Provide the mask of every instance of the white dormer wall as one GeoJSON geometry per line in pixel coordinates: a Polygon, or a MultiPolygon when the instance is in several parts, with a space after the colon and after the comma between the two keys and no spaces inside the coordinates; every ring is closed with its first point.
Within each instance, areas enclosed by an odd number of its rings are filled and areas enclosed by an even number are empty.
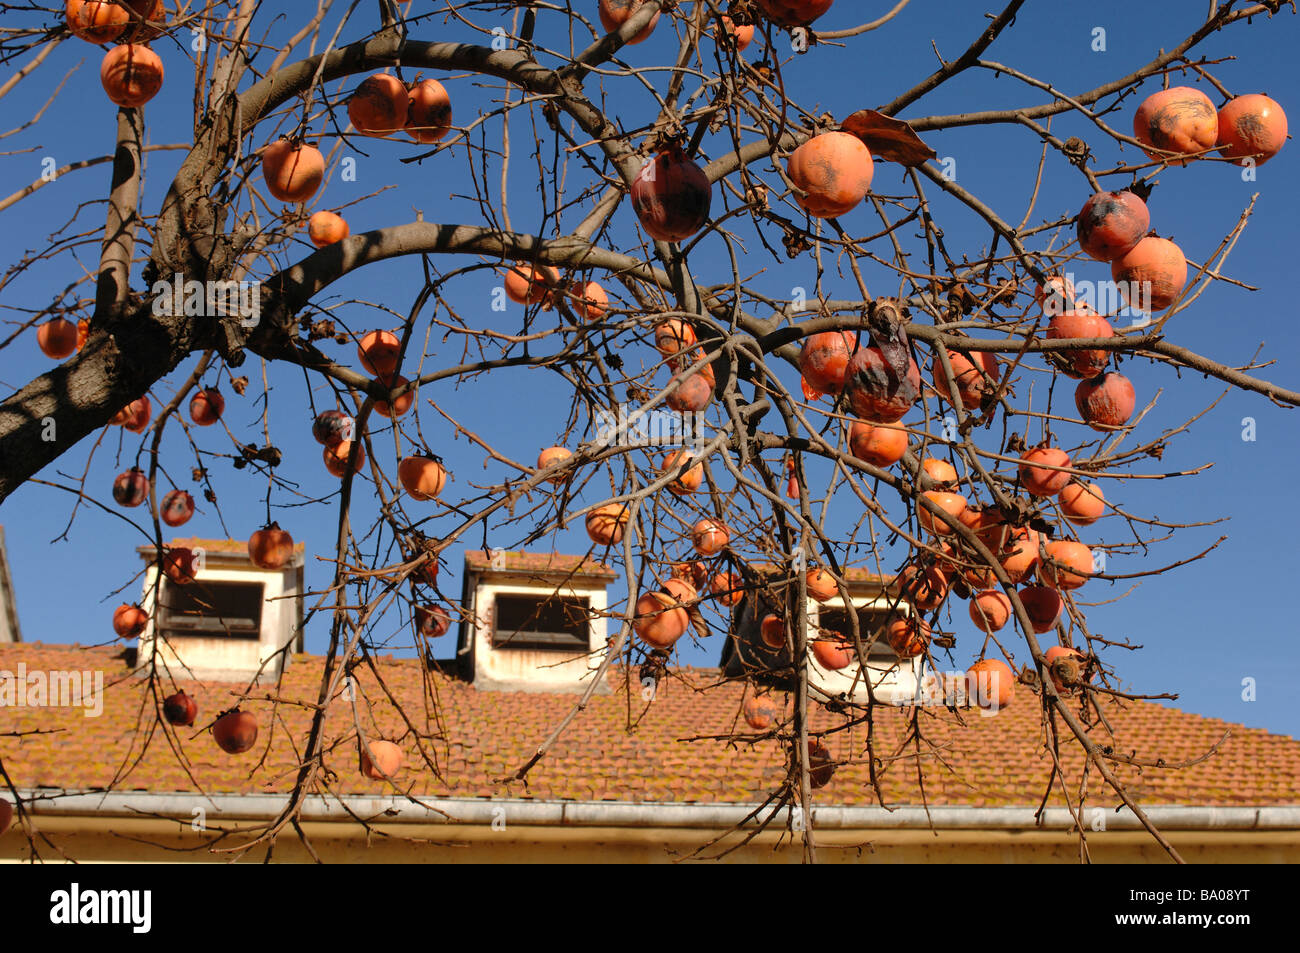
{"type": "MultiPolygon", "coordinates": [[[[202,681],[248,681],[257,675],[259,682],[275,681],[287,663],[288,653],[304,650],[300,631],[304,565],[303,554],[296,551],[288,566],[281,570],[266,570],[256,567],[245,554],[209,551],[203,552],[203,566],[195,573],[196,584],[207,581],[260,582],[264,585],[262,614],[259,637],[255,639],[202,634],[169,635],[165,640],[155,638],[154,584],[159,570],[156,562],[147,565],[140,605],[150,619],[138,642],[138,665],[147,665],[156,642],[159,666],[165,664],[176,679],[195,678],[202,681]],[[285,653],[279,651],[287,645],[292,645],[285,653]]],[[[164,576],[162,583],[164,588],[173,584],[164,576]]]]}
{"type": "MultiPolygon", "coordinates": [[[[844,696],[855,702],[866,704],[869,700],[866,682],[869,678],[875,701],[896,705],[910,704],[918,697],[922,668],[921,657],[908,660],[890,659],[869,659],[865,671],[859,675],[860,665],[856,660],[841,670],[826,669],[820,664],[813,653],[808,652],[809,687],[813,698],[824,700],[844,696]]],[[[885,592],[874,592],[865,594],[851,593],[854,612],[864,609],[889,610],[895,600],[885,592]]],[[[806,606],[810,627],[820,624],[820,610],[845,608],[844,597],[837,595],[820,604],[810,598],[806,606]]],[[[905,608],[901,602],[897,608],[905,608]]]]}
{"type": "MultiPolygon", "coordinates": [[[[606,583],[597,578],[556,575],[551,578],[527,571],[481,570],[470,573],[468,581],[473,600],[472,621],[473,684],[480,689],[506,691],[575,693],[587,690],[607,648],[608,625],[604,613],[607,608],[606,583]],[[494,646],[495,600],[498,595],[520,595],[536,598],[540,603],[553,596],[564,598],[587,598],[589,610],[587,652],[556,648],[519,647],[508,645],[494,646]]],[[[610,690],[602,683],[597,690],[603,693],[610,690]]]]}

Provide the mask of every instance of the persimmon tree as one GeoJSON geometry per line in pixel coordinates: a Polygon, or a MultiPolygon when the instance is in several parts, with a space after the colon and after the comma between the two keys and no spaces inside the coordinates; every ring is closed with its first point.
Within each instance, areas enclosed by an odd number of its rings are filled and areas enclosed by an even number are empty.
{"type": "MultiPolygon", "coordinates": [[[[373,3],[293,5],[292,35],[270,42],[280,10],[258,3],[70,2],[64,9],[1,2],[0,55],[11,73],[0,92],[13,103],[59,44],[102,44],[101,85],[80,70],[57,95],[104,96],[118,104],[115,140],[0,200],[10,219],[34,192],[81,173],[66,225],[48,244],[6,264],[4,283],[38,279],[57,292],[27,303],[3,347],[40,349],[57,360],[0,403],[0,502],[56,460],[83,458],[107,426],[138,434],[138,467],[108,487],[74,482],[78,503],[149,514],[133,524],[175,584],[194,578],[189,553],[166,548],[165,529],[188,521],[195,502],[177,481],[190,465],[208,502],[238,491],[335,513],[334,578],[310,596],[312,617],[328,618],[327,659],[287,810],[237,849],[264,844],[295,823],[306,796],[319,793],[331,749],[324,713],[351,704],[350,672],[374,666],[380,619],[410,620],[408,644],[424,655],[463,610],[437,589],[439,555],[460,544],[543,546],[565,526],[585,525],[594,555],[618,565],[627,586],[599,672],[620,671],[630,693],[657,682],[680,639],[742,639],[771,648],[743,677],[786,689],[788,704],[753,695],[731,743],[778,742],[790,767],[768,804],[809,806],[834,769],[809,707],[826,701],[845,725],[869,722],[881,700],[813,697],[806,661],[843,669],[886,640],[901,659],[921,657],[939,706],[1039,705],[1056,768],[1044,780],[1078,815],[1083,791],[1067,789],[1058,753],[1072,745],[1176,858],[1113,771],[1126,757],[1094,738],[1100,702],[1117,695],[1115,665],[1073,593],[1117,578],[1096,554],[1169,536],[1179,527],[1127,510],[1115,478],[1135,475],[1179,432],[1143,433],[1157,375],[1186,369],[1290,407],[1300,394],[1178,343],[1174,318],[1216,281],[1251,212],[1249,204],[1202,262],[1161,237],[1152,185],[1171,190],[1184,163],[1263,164],[1286,138],[1281,106],[1265,97],[1234,97],[1196,47],[1220,31],[1266,30],[1284,2],[1215,3],[1188,37],[1151,36],[1160,54],[1089,90],[989,58],[1026,0],[969,19],[970,45],[849,113],[830,115],[799,99],[820,49],[887,43],[907,0],[853,23],[871,5],[792,0],[373,3]],[[999,208],[962,186],[926,142],[927,134],[992,125],[1024,133],[1017,146],[1072,174],[1078,216],[1037,218],[1038,187],[1023,209],[999,208]],[[432,175],[457,179],[461,200],[412,220],[354,233],[328,182],[349,159],[378,149],[402,155],[412,188],[432,175]],[[556,435],[551,448],[513,426],[479,434],[459,421],[456,403],[498,380],[551,371],[568,391],[567,417],[529,425],[556,435]],[[228,398],[277,408],[277,426],[313,427],[339,494],[300,501],[291,472],[317,463],[283,459],[265,413],[256,436],[218,427],[228,398]],[[849,565],[897,577],[895,618],[867,632],[850,612],[847,637],[810,626],[806,599],[848,598],[849,565]],[[420,282],[413,300],[371,302],[364,325],[323,301],[335,284],[398,258],[420,282]],[[1019,105],[931,115],[926,100],[980,72],[1013,81],[1019,105]],[[628,436],[627,407],[637,416],[668,408],[703,424],[682,451],[649,454],[628,436]],[[194,84],[191,142],[153,143],[148,133],[163,89],[194,84]],[[492,484],[452,483],[434,448],[453,437],[467,441],[508,474],[492,484]],[[457,290],[487,271],[525,317],[517,332],[495,326],[457,290]],[[1078,258],[1109,262],[1118,298],[1088,301],[1064,277],[1078,258]],[[143,203],[146,157],[170,149],[182,155],[159,202],[143,203]],[[794,300],[765,293],[759,272],[795,264],[812,279],[794,300]],[[983,242],[953,248],[942,223],[961,214],[982,222],[983,242]],[[290,365],[309,383],[305,399],[266,386],[267,369],[290,365]],[[166,428],[184,428],[193,459],[168,461],[159,450],[166,428]],[[968,598],[971,630],[941,634],[941,612],[968,598]],[[958,637],[974,666],[962,680],[939,676],[958,637]],[[495,92],[495,106],[474,115],[456,102],[474,84],[495,92]],[[90,249],[96,267],[71,282],[67,266],[90,249]],[[652,37],[674,55],[649,63],[638,45],[652,37]],[[107,195],[79,169],[111,166],[107,195]],[[355,525],[358,501],[374,499],[374,526],[355,525]],[[1136,306],[1149,316],[1121,328],[1113,312],[1136,306]],[[421,395],[459,381],[469,386],[436,403],[421,395]],[[1100,516],[1120,528],[1106,540],[1088,530],[1100,516]],[[233,458],[239,472],[212,473],[214,456],[233,458]],[[539,181],[536,192],[512,203],[519,181],[539,181]],[[321,409],[311,393],[323,384],[336,403],[321,409]]],[[[173,687],[184,674],[144,656],[149,715],[182,761],[188,756],[175,726],[194,723],[193,702],[173,687]]],[[[422,763],[404,767],[393,743],[355,726],[367,776],[438,770],[424,712],[404,714],[422,763]]],[[[258,565],[281,566],[293,555],[289,525],[260,528],[249,549],[258,565]]],[[[251,748],[258,724],[246,713],[219,718],[212,733],[227,752],[251,748]]],[[[588,693],[512,777],[524,780],[581,710],[588,693]]],[[[119,636],[139,635],[148,620],[128,606],[113,619],[119,636]]],[[[881,764],[870,735],[860,758],[881,764]]]]}

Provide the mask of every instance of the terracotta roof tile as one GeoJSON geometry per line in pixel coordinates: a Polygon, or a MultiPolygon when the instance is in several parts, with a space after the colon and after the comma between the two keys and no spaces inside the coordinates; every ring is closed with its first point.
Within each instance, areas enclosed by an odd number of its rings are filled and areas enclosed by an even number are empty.
{"type": "MultiPolygon", "coordinates": [[[[775,741],[752,743],[686,739],[732,731],[745,688],[737,683],[697,692],[718,679],[716,670],[676,669],[647,708],[635,678],[630,705],[622,673],[611,679],[612,693],[595,696],[529,776],[527,785],[505,783],[576,700],[576,696],[483,691],[448,676],[426,673],[416,659],[390,659],[378,666],[388,689],[404,702],[440,775],[420,761],[415,742],[370,672],[357,669],[360,709],[366,732],[395,739],[407,754],[397,789],[424,796],[565,798],[633,801],[756,802],[782,781],[786,757],[775,741]],[[422,694],[426,677],[438,710],[426,725],[422,694]]],[[[14,672],[21,661],[30,671],[87,670],[104,672],[103,714],[94,718],[70,708],[0,707],[0,759],[19,788],[150,790],[156,792],[193,792],[197,790],[160,733],[139,753],[147,733],[134,730],[139,717],[149,726],[153,708],[143,679],[130,677],[117,649],[22,643],[0,646],[0,672],[14,672]],[[45,732],[15,737],[3,733],[37,728],[45,732]]],[[[1139,758],[1163,757],[1169,763],[1198,758],[1231,729],[1219,754],[1187,768],[1162,770],[1117,764],[1115,770],[1142,804],[1219,805],[1295,804],[1300,773],[1300,741],[1144,702],[1124,702],[1105,709],[1116,736],[1097,738],[1139,758]]],[[[962,711],[963,729],[946,709],[926,709],[919,721],[927,738],[921,749],[925,795],[931,805],[1037,805],[1050,769],[1036,699],[1027,690],[995,718],[962,711]]],[[[201,706],[196,727],[180,730],[179,743],[202,790],[213,793],[284,791],[291,784],[311,710],[293,702],[315,703],[323,659],[295,654],[279,686],[242,706],[256,715],[263,731],[251,753],[231,757],[218,750],[205,729],[216,713],[231,706],[233,684],[180,682],[201,706]]],[[[886,806],[921,804],[913,744],[903,745],[910,729],[909,711],[890,708],[874,713],[875,748],[886,806]]],[[[840,765],[831,783],[816,794],[820,804],[876,804],[866,761],[867,728],[863,724],[825,737],[840,765]]],[[[325,721],[331,789],[351,794],[392,792],[392,787],[359,776],[350,706],[336,704],[325,721]]],[[[1063,745],[1063,762],[1076,785],[1082,761],[1075,745],[1063,745]]],[[[809,722],[815,731],[842,723],[815,705],[809,722]]],[[[1094,799],[1106,800],[1093,775],[1089,786],[1094,799]]],[[[1049,803],[1061,805],[1058,785],[1049,803]]]]}

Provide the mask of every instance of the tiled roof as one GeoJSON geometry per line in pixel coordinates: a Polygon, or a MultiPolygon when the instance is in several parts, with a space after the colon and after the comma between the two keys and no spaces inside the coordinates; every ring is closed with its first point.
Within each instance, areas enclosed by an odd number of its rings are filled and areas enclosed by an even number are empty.
{"type": "MultiPolygon", "coordinates": [[[[501,571],[518,572],[533,572],[579,576],[615,578],[616,574],[610,567],[596,560],[582,556],[547,553],[506,551],[500,554],[502,561],[499,565],[501,571]]],[[[489,571],[493,569],[491,554],[481,551],[466,551],[465,556],[466,570],[489,571]]]]}
{"type": "MultiPolygon", "coordinates": [[[[484,691],[445,675],[425,673],[418,660],[379,658],[383,681],[426,737],[423,744],[439,773],[420,763],[414,740],[366,666],[357,667],[359,710],[366,730],[399,742],[407,757],[399,778],[401,792],[430,796],[488,796],[551,799],[748,803],[761,802],[782,778],[784,759],[779,744],[691,739],[748,730],[738,716],[745,687],[720,682],[715,669],[671,669],[648,706],[635,678],[630,701],[620,673],[610,694],[597,694],[530,774],[528,786],[498,782],[518,769],[577,700],[577,696],[484,691]]],[[[0,671],[103,670],[106,694],[101,717],[87,717],[78,709],[0,707],[0,757],[16,787],[166,792],[224,793],[289,791],[312,709],[294,703],[315,704],[323,661],[320,656],[295,655],[280,686],[258,689],[243,709],[255,714],[263,731],[254,750],[236,757],[221,752],[203,727],[233,702],[234,685],[181,683],[201,705],[197,727],[179,731],[193,781],[158,731],[140,754],[155,719],[145,680],[130,677],[116,650],[34,643],[0,646],[0,671]]],[[[1161,770],[1118,764],[1115,770],[1141,804],[1223,806],[1295,804],[1300,773],[1300,741],[1141,701],[1107,706],[1117,753],[1172,763],[1199,758],[1231,728],[1231,736],[1216,755],[1186,768],[1161,770]]],[[[964,710],[964,728],[947,709],[923,709],[919,715],[925,796],[931,805],[1037,806],[1051,769],[1036,697],[1022,686],[1013,704],[992,718],[964,710]]],[[[908,710],[886,709],[874,713],[875,752],[886,806],[922,804],[908,710]]],[[[818,805],[870,805],[876,802],[865,761],[867,728],[862,725],[825,736],[833,756],[842,762],[830,784],[814,794],[818,805]]],[[[383,783],[364,780],[358,771],[351,706],[341,699],[327,717],[329,790],[342,794],[394,793],[383,783]]],[[[1118,803],[1094,771],[1087,782],[1091,805],[1118,803]]],[[[1062,743],[1063,761],[1076,793],[1080,760],[1077,745],[1062,743]]],[[[842,718],[818,709],[811,720],[814,730],[841,724],[842,718]]],[[[1062,805],[1057,784],[1048,804],[1062,805]]]]}

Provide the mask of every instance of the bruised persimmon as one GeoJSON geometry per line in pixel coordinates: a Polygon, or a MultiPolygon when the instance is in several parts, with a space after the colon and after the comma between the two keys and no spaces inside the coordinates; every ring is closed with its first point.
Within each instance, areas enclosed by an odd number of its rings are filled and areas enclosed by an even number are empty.
{"type": "Polygon", "coordinates": [[[394,76],[386,74],[374,74],[362,81],[346,102],[349,119],[358,132],[366,136],[383,137],[401,130],[406,126],[409,94],[405,86],[394,76]]]}
{"type": "Polygon", "coordinates": [[[764,731],[770,729],[780,714],[780,709],[771,698],[764,696],[752,696],[744,701],[742,708],[742,714],[748,726],[755,731],[764,731]]]}
{"type": "Polygon", "coordinates": [[[1218,111],[1218,143],[1221,155],[1234,160],[1236,165],[1262,165],[1279,152],[1287,138],[1287,119],[1282,107],[1268,96],[1261,94],[1247,94],[1235,97],[1218,111]]]}
{"type": "Polygon", "coordinates": [[[844,391],[853,413],[860,418],[875,423],[895,423],[904,416],[920,396],[921,378],[915,360],[908,356],[908,366],[901,376],[876,346],[858,347],[851,357],[847,372],[847,381],[844,391]]]}
{"type": "Polygon", "coordinates": [[[1187,263],[1182,251],[1174,242],[1153,235],[1144,238],[1128,252],[1112,262],[1112,278],[1118,285],[1121,294],[1129,305],[1139,310],[1153,312],[1167,309],[1179,298],[1187,279],[1187,263]]]}
{"type": "Polygon", "coordinates": [[[1126,254],[1145,236],[1150,226],[1150,216],[1145,202],[1131,191],[1096,192],[1084,204],[1077,218],[1076,233],[1080,248],[1096,261],[1109,262],[1126,254]]]}
{"type": "MultiPolygon", "coordinates": [[[[1046,337],[1051,340],[1108,338],[1114,336],[1113,328],[1107,319],[1091,311],[1075,310],[1056,315],[1050,319],[1046,337]]],[[[1111,354],[1108,350],[1092,348],[1072,348],[1058,352],[1064,363],[1062,369],[1068,376],[1078,379],[1090,378],[1102,372],[1109,364],[1111,354]]]]}
{"type": "Polygon", "coordinates": [[[1133,126],[1135,138],[1149,148],[1144,150],[1150,158],[1174,165],[1184,166],[1198,156],[1188,153],[1202,153],[1213,148],[1218,140],[1218,121],[1217,112],[1206,94],[1192,87],[1180,86],[1153,93],[1141,103],[1134,115],[1133,126]],[[1153,150],[1176,153],[1183,156],[1169,156],[1153,150]]]}
{"type": "Polygon", "coordinates": [[[698,232],[708,221],[711,202],[711,184],[703,170],[676,145],[672,145],[651,158],[636,175],[631,188],[632,207],[642,227],[652,238],[667,242],[683,241],[698,232]]]}
{"type": "Polygon", "coordinates": [[[874,167],[870,150],[859,138],[848,133],[835,131],[811,137],[792,152],[787,162],[787,175],[798,191],[794,196],[796,202],[810,215],[820,218],[832,218],[844,215],[858,205],[867,194],[873,178],[874,167]]]}
{"type": "Polygon", "coordinates": [[[1019,590],[1018,595],[1029,619],[1034,633],[1042,634],[1054,628],[1061,614],[1064,604],[1059,592],[1050,586],[1032,585],[1019,590]]]}
{"type": "Polygon", "coordinates": [[[1075,391],[1075,403],[1082,420],[1095,430],[1105,432],[1122,428],[1133,414],[1136,402],[1135,390],[1130,380],[1122,374],[1112,371],[1098,377],[1080,382],[1075,391]]]}
{"type": "Polygon", "coordinates": [[[784,27],[806,27],[823,14],[828,11],[833,4],[833,0],[755,0],[755,4],[772,22],[784,27]]]}
{"type": "Polygon", "coordinates": [[[813,334],[805,339],[799,357],[800,372],[809,385],[821,393],[838,394],[844,387],[849,361],[856,344],[854,332],[846,331],[830,331],[813,334]]]}
{"type": "Polygon", "coordinates": [[[404,130],[418,142],[427,144],[439,141],[452,129],[452,110],[449,94],[441,83],[433,79],[425,79],[412,85],[409,90],[404,130]]]}

